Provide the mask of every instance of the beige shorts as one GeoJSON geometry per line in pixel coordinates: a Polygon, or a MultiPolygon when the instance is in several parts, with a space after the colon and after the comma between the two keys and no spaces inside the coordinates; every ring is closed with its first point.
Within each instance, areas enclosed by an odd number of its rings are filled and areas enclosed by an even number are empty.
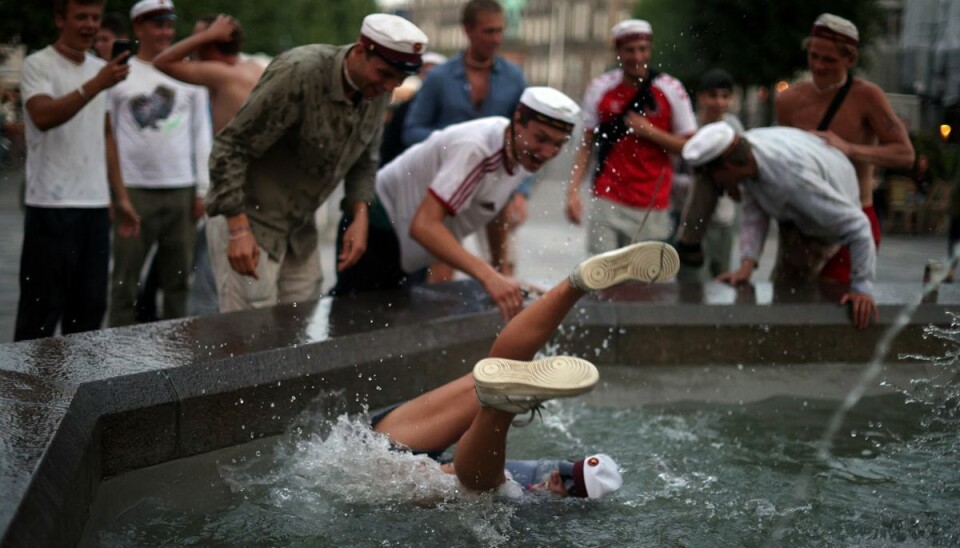
{"type": "Polygon", "coordinates": [[[604,199],[594,197],[591,202],[588,229],[588,252],[595,254],[617,249],[637,241],[647,241],[652,240],[665,241],[670,238],[673,228],[673,223],[668,209],[658,210],[650,210],[626,206],[604,199]],[[640,231],[641,223],[649,210],[649,216],[640,231]]]}

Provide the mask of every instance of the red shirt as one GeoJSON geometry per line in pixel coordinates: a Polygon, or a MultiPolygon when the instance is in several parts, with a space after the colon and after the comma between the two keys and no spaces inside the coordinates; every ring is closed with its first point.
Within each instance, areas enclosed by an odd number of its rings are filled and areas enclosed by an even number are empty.
{"type": "MultiPolygon", "coordinates": [[[[669,154],[657,144],[629,133],[612,145],[594,181],[594,195],[631,207],[663,209],[669,208],[673,169],[669,154]]],[[[696,131],[697,125],[688,95],[680,82],[669,75],[659,74],[651,85],[651,92],[657,105],[655,110],[647,109],[646,116],[655,127],[675,135],[686,136],[696,131]]],[[[622,70],[604,74],[593,81],[587,91],[585,101],[585,124],[588,129],[595,129],[623,115],[637,93],[637,89],[623,81],[622,70]]]]}

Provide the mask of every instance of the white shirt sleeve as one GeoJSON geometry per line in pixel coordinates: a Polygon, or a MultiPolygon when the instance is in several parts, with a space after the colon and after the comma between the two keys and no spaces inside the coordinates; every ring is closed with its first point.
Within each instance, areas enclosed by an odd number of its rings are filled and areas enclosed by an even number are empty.
{"type": "Polygon", "coordinates": [[[750,259],[758,263],[766,239],[769,226],[769,217],[759,206],[750,193],[741,187],[741,225],[739,239],[739,243],[741,251],[741,259],[750,259]]]}
{"type": "Polygon", "coordinates": [[[40,95],[45,95],[55,99],[52,82],[45,72],[41,61],[35,56],[30,56],[24,62],[20,76],[20,88],[22,96],[22,101],[24,105],[33,97],[40,95]]]}
{"type": "Polygon", "coordinates": [[[609,72],[592,80],[585,91],[582,108],[583,122],[583,128],[586,130],[595,130],[599,125],[598,105],[604,93],[610,87],[608,86],[609,72]]]}
{"type": "Polygon", "coordinates": [[[194,169],[196,174],[197,190],[197,197],[205,197],[210,186],[209,167],[209,157],[212,146],[212,125],[207,88],[200,87],[193,93],[191,119],[191,131],[194,144],[194,169]]]}
{"type": "Polygon", "coordinates": [[[698,127],[697,120],[693,110],[690,98],[681,82],[672,76],[662,74],[654,83],[661,89],[670,104],[672,116],[671,123],[671,133],[678,136],[685,137],[691,135],[697,131],[698,127]]]}

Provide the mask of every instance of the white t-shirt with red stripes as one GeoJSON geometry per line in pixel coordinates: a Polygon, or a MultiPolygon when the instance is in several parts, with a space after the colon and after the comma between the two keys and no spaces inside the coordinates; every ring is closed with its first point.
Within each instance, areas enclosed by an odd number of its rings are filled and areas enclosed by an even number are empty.
{"type": "Polygon", "coordinates": [[[503,117],[488,117],[453,125],[432,133],[428,139],[410,148],[379,171],[376,182],[377,196],[391,220],[400,245],[401,267],[407,272],[414,272],[429,265],[434,259],[431,254],[410,236],[410,227],[418,207],[428,192],[443,204],[447,212],[444,224],[459,240],[483,227],[503,209],[521,182],[532,174],[518,165],[512,173],[506,170],[504,151],[505,132],[510,120],[503,117]]]}

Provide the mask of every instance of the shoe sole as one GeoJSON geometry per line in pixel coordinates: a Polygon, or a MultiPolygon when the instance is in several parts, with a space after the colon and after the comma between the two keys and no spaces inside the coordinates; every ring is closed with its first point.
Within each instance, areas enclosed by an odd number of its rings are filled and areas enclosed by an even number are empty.
{"type": "Polygon", "coordinates": [[[592,290],[603,289],[629,281],[649,282],[666,281],[676,275],[680,264],[679,257],[676,251],[671,245],[660,242],[640,242],[589,258],[580,265],[579,274],[584,284],[592,290]]]}
{"type": "Polygon", "coordinates": [[[473,372],[475,382],[479,388],[496,391],[498,394],[510,396],[531,396],[543,399],[574,396],[590,391],[599,379],[599,373],[593,364],[585,360],[568,356],[556,356],[533,361],[521,361],[498,358],[489,358],[481,360],[475,365],[473,372]]]}

